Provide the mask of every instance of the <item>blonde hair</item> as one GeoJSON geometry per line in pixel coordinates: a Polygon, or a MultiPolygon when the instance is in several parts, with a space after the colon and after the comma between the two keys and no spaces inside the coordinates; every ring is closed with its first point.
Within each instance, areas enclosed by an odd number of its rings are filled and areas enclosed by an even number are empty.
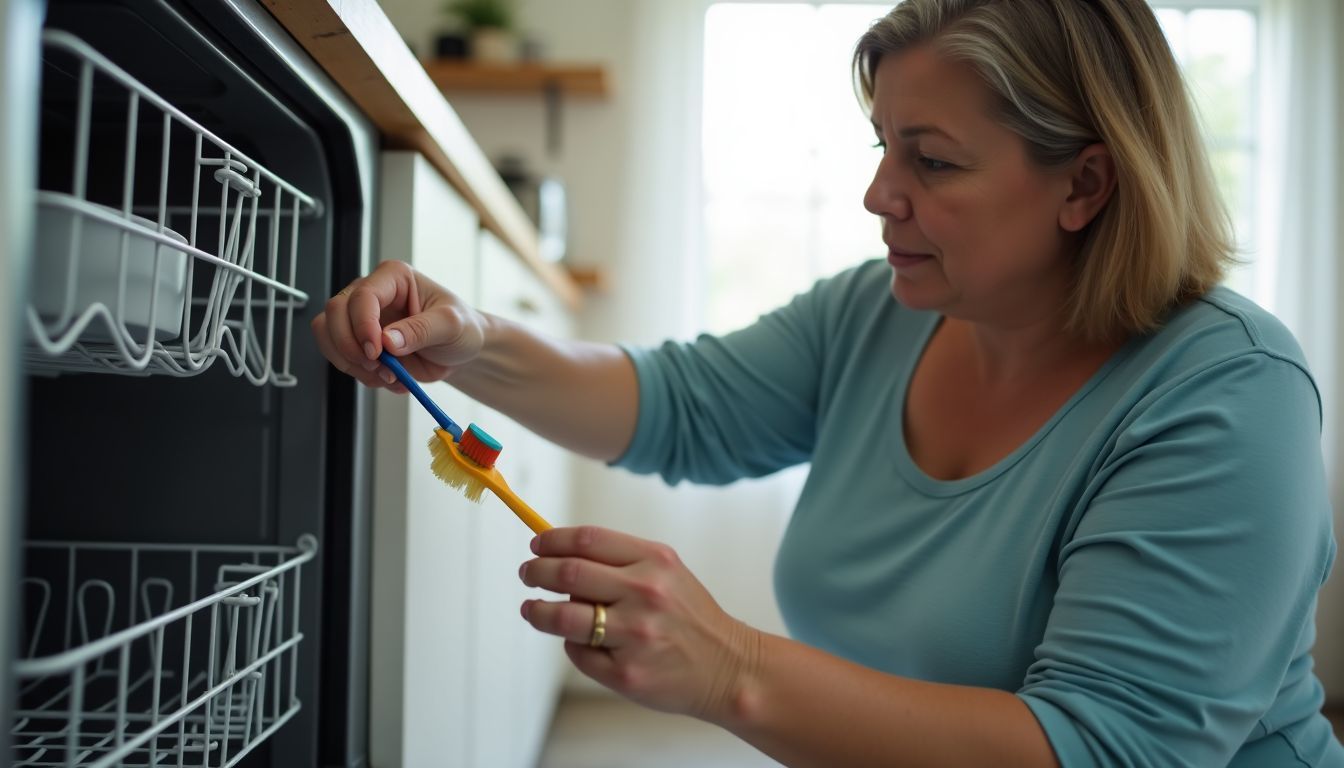
{"type": "Polygon", "coordinates": [[[877,68],[882,57],[929,41],[943,54],[971,65],[998,98],[996,120],[1023,138],[1030,158],[1044,167],[1065,165],[1089,144],[1105,143],[1114,161],[1118,183],[1109,201],[1088,226],[1075,262],[1074,290],[1065,309],[1068,330],[1090,340],[1109,339],[1155,330],[1171,308],[1212,290],[1234,258],[1230,222],[1218,194],[1182,76],[1154,14],[1144,0],[906,0],[870,27],[857,44],[852,64],[866,108],[871,109],[877,68]]]}

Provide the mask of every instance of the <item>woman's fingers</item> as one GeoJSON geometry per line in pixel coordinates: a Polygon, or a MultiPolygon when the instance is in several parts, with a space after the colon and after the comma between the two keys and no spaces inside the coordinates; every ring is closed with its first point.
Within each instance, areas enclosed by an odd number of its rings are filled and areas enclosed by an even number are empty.
{"type": "Polygon", "coordinates": [[[341,362],[362,370],[376,370],[377,363],[366,356],[354,334],[348,311],[349,300],[352,289],[347,287],[327,301],[322,315],[328,349],[336,354],[332,361],[340,367],[341,362]]]}
{"type": "Polygon", "coordinates": [[[581,600],[606,603],[619,599],[629,588],[623,583],[627,580],[618,569],[602,563],[578,558],[561,558],[541,557],[521,564],[519,576],[525,585],[573,596],[581,600]]]}
{"type": "Polygon", "coordinates": [[[580,526],[576,527],[554,528],[533,538],[532,552],[544,557],[574,557],[592,560],[614,566],[623,566],[646,560],[653,560],[660,563],[667,563],[676,561],[675,553],[666,545],[597,526],[580,526]]]}
{"type": "MultiPolygon", "coordinates": [[[[379,371],[378,355],[382,350],[381,334],[384,317],[396,319],[419,310],[413,270],[406,264],[398,262],[385,262],[371,273],[350,283],[327,301],[322,312],[313,320],[312,327],[323,354],[339,369],[353,375],[358,371],[378,372],[377,380],[386,381],[391,372],[379,371]]],[[[368,377],[356,376],[368,384],[368,377]]]]}
{"type": "Polygon", "coordinates": [[[568,657],[579,671],[601,684],[613,690],[620,690],[622,684],[619,664],[611,652],[600,648],[592,648],[585,642],[566,642],[563,647],[568,657]]]}
{"type": "Polygon", "coordinates": [[[372,371],[356,362],[351,361],[337,350],[327,327],[328,319],[325,313],[314,318],[311,325],[317,345],[322,354],[339,370],[355,378],[367,386],[372,387],[386,386],[376,367],[372,371]]]}
{"type": "Polygon", "coordinates": [[[413,377],[423,381],[441,380],[457,365],[464,364],[478,356],[484,340],[479,316],[463,304],[454,294],[401,262],[382,262],[372,273],[354,281],[330,298],[312,325],[320,350],[337,368],[371,386],[384,386],[397,391],[394,375],[377,360],[384,350],[396,355],[413,377]]]}
{"type": "MultiPolygon", "coordinates": [[[[595,606],[590,602],[529,600],[523,603],[521,610],[524,619],[538,630],[587,647],[592,639],[595,625],[595,606]]],[[[609,606],[604,606],[605,617],[603,635],[600,648],[609,650],[620,646],[623,629],[618,613],[609,606]]]]}
{"type": "Polygon", "coordinates": [[[606,529],[586,527],[552,529],[534,538],[532,548],[540,556],[519,569],[523,583],[573,595],[573,602],[529,600],[522,605],[522,616],[538,630],[566,639],[565,652],[580,671],[619,693],[652,708],[701,716],[729,706],[722,694],[735,688],[731,683],[749,664],[756,632],[726,614],[668,546],[606,529]],[[602,633],[594,633],[598,621],[604,624],[602,633]],[[591,645],[598,635],[602,636],[599,648],[591,645]]]}
{"type": "Polygon", "coordinates": [[[351,334],[358,351],[365,360],[376,361],[382,350],[382,318],[384,309],[394,307],[398,290],[391,280],[384,279],[378,280],[367,279],[354,282],[346,305],[351,334]]]}

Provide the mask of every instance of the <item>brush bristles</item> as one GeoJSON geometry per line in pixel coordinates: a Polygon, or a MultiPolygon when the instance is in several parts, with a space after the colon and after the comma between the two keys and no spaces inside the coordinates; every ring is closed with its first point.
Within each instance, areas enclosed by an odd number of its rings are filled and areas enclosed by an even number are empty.
{"type": "Polygon", "coordinates": [[[483,468],[488,469],[494,466],[502,448],[496,441],[476,425],[472,424],[463,432],[461,440],[457,444],[460,454],[483,468]]]}
{"type": "Polygon", "coordinates": [[[428,444],[432,456],[431,469],[432,473],[450,487],[461,490],[464,496],[472,502],[480,502],[487,486],[459,465],[448,446],[436,431],[428,444]]]}

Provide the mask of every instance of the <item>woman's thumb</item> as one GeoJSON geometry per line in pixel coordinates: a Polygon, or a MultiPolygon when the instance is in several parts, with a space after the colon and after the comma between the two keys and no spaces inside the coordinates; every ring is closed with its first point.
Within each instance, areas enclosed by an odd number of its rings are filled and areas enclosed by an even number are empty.
{"type": "Polygon", "coordinates": [[[452,358],[455,344],[462,336],[462,320],[456,312],[431,309],[394,322],[383,329],[382,339],[384,347],[397,357],[438,347],[430,357],[435,358],[452,358]]]}

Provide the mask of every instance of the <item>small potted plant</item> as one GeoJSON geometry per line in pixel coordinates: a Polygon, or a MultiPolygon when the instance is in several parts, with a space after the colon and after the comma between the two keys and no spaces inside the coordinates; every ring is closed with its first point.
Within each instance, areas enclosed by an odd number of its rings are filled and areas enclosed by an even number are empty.
{"type": "Polygon", "coordinates": [[[457,20],[469,36],[471,57],[482,61],[503,62],[515,61],[518,57],[518,42],[514,32],[513,6],[510,0],[448,0],[444,6],[445,12],[457,20]]]}

